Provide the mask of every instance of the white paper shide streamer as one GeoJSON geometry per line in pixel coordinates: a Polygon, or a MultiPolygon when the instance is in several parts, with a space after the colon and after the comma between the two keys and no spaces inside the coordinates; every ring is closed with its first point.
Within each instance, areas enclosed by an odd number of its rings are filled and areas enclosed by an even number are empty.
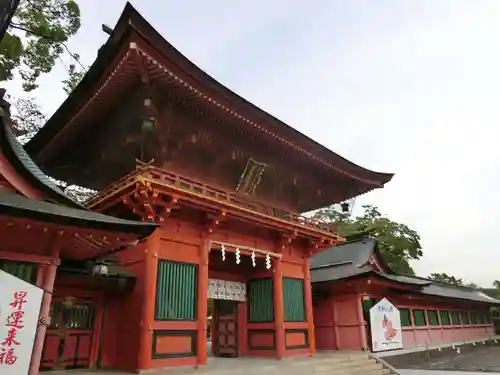
{"type": "Polygon", "coordinates": [[[239,248],[236,248],[235,253],[236,260],[236,264],[240,264],[241,263],[241,259],[240,250],[239,248]]]}
{"type": "Polygon", "coordinates": [[[225,246],[223,245],[222,244],[221,249],[222,260],[225,261],[226,257],[225,246]]]}

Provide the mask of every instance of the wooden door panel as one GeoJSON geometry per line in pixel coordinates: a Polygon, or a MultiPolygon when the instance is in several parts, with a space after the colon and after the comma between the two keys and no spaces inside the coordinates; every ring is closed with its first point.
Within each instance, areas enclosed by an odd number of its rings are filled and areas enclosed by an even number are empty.
{"type": "Polygon", "coordinates": [[[96,312],[96,301],[91,299],[83,298],[72,298],[71,303],[67,303],[67,298],[58,296],[54,296],[51,306],[51,324],[48,328],[46,335],[40,370],[69,369],[73,369],[86,368],[90,367],[90,356],[95,324],[94,323],[96,312]]]}
{"type": "Polygon", "coordinates": [[[233,301],[217,300],[215,303],[215,312],[214,316],[215,320],[215,334],[214,341],[215,355],[221,357],[238,357],[237,332],[237,302],[233,301]]]}

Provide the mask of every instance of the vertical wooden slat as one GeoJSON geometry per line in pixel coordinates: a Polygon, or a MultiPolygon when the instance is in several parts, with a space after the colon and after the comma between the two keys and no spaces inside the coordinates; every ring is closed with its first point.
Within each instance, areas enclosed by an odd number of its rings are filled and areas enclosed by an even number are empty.
{"type": "Polygon", "coordinates": [[[284,315],[285,321],[294,322],[302,322],[306,320],[305,307],[304,280],[300,279],[291,278],[283,277],[283,291],[284,311],[284,315]]]}
{"type": "Polygon", "coordinates": [[[36,265],[28,263],[13,261],[2,261],[0,264],[0,269],[18,278],[30,283],[34,282],[33,277],[34,279],[34,272],[36,265]]]}
{"type": "Polygon", "coordinates": [[[197,265],[193,264],[171,262],[162,260],[158,262],[157,286],[155,316],[155,320],[196,320],[196,294],[197,282],[196,278],[197,272],[197,265]]]}
{"type": "Polygon", "coordinates": [[[254,322],[269,322],[273,321],[274,310],[273,303],[273,290],[272,279],[268,278],[249,281],[248,289],[249,309],[249,321],[254,322]]]}

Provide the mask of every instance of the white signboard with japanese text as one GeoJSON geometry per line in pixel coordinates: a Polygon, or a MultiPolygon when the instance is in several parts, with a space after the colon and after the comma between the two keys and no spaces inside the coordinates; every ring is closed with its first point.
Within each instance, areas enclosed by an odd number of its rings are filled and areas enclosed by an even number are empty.
{"type": "Polygon", "coordinates": [[[218,299],[238,301],[246,301],[246,285],[243,283],[231,281],[214,279],[208,279],[208,298],[213,299],[218,299]]]}
{"type": "Polygon", "coordinates": [[[28,373],[33,349],[35,334],[37,329],[41,305],[43,294],[43,290],[3,271],[0,271],[0,375],[27,375],[28,373]]]}
{"type": "Polygon", "coordinates": [[[403,348],[401,324],[399,311],[391,302],[384,298],[370,309],[370,325],[371,331],[372,351],[377,352],[381,351],[399,349],[403,348]]]}

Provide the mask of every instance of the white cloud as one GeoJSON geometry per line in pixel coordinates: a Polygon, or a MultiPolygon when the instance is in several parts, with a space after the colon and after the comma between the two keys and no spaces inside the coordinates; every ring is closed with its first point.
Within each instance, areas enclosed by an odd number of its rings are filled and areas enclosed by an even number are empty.
{"type": "MultiPolygon", "coordinates": [[[[433,272],[448,272],[471,281],[487,284],[500,276],[495,266],[500,260],[500,238],[496,228],[499,221],[500,200],[497,193],[500,183],[500,148],[498,144],[500,112],[500,23],[500,3],[495,0],[424,0],[417,2],[390,0],[317,1],[313,2],[256,0],[251,2],[200,1],[170,2],[145,0],[133,2],[148,20],[182,52],[223,83],[283,120],[337,152],[366,167],[396,173],[395,179],[383,190],[363,196],[356,204],[369,203],[377,205],[394,219],[403,221],[421,233],[426,257],[415,263],[416,270],[423,275],[433,272]],[[472,267],[476,259],[482,265],[472,267]]],[[[83,11],[83,29],[70,45],[89,65],[107,36],[100,31],[101,23],[114,24],[124,3],[120,1],[79,1],[83,11]]],[[[64,68],[59,68],[41,83],[51,94],[38,96],[47,111],[54,111],[65,97],[58,83],[63,77],[64,68]]]]}

